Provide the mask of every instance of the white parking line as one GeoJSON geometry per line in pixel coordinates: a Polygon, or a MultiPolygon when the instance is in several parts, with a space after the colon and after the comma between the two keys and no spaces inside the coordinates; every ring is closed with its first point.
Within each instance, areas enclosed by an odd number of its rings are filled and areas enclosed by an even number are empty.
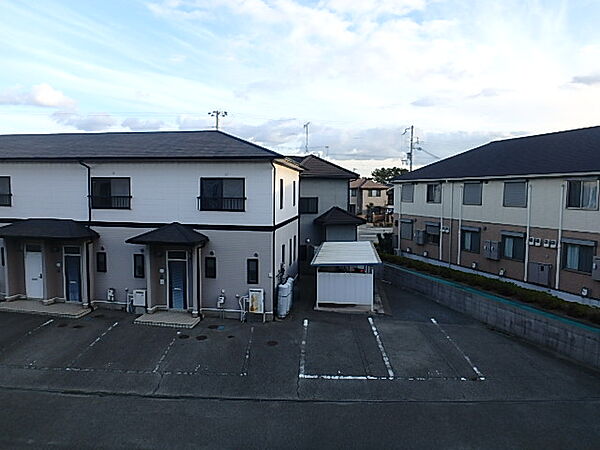
{"type": "Polygon", "coordinates": [[[305,347],[306,349],[307,332],[309,323],[308,319],[304,319],[303,324],[303,333],[301,343],[300,363],[299,368],[299,378],[305,378],[305,366],[306,352],[305,347]]]}
{"type": "Polygon", "coordinates": [[[155,367],[153,371],[153,373],[157,373],[160,367],[160,366],[166,357],[169,351],[173,345],[177,338],[177,336],[175,336],[168,345],[161,356],[155,367]]]}
{"type": "Polygon", "coordinates": [[[384,363],[386,367],[389,377],[392,378],[394,377],[394,373],[388,356],[383,345],[381,338],[372,318],[373,317],[369,317],[368,320],[370,324],[372,332],[375,337],[378,346],[384,363]]]}
{"type": "Polygon", "coordinates": [[[247,376],[248,372],[249,361],[251,349],[252,344],[253,340],[254,327],[251,327],[250,331],[250,335],[247,346],[241,373],[240,372],[240,376],[247,376]]]}
{"type": "Polygon", "coordinates": [[[452,344],[468,363],[477,376],[479,380],[483,381],[485,378],[481,371],[473,364],[471,360],[462,350],[456,343],[446,332],[438,323],[434,318],[430,318],[431,322],[435,325],[446,338],[452,344]]]}
{"type": "Polygon", "coordinates": [[[100,335],[92,342],[82,351],[68,364],[66,370],[70,370],[75,362],[80,358],[88,351],[97,343],[110,331],[115,327],[118,325],[118,321],[114,323],[106,330],[100,335]]]}

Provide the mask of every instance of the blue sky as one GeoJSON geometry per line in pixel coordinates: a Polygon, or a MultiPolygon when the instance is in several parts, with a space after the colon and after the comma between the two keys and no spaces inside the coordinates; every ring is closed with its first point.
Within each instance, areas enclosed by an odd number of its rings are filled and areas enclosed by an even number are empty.
{"type": "Polygon", "coordinates": [[[404,129],[414,123],[423,149],[414,155],[419,166],[458,152],[497,138],[597,125],[600,119],[600,3],[592,0],[553,1],[333,0],[305,1],[282,0],[14,1],[0,0],[0,56],[0,133],[33,133],[91,131],[206,129],[214,125],[207,112],[216,109],[229,111],[221,129],[285,153],[299,153],[304,145],[303,123],[310,122],[309,150],[325,152],[327,156],[367,175],[373,167],[400,163],[408,146],[404,129]]]}

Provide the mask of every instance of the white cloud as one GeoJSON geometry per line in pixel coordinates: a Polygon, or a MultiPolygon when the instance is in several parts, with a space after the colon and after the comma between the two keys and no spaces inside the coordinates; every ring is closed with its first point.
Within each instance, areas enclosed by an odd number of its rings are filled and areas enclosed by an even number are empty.
{"type": "Polygon", "coordinates": [[[7,89],[0,93],[0,104],[9,105],[22,105],[70,109],[75,107],[75,101],[46,83],[41,83],[28,88],[24,88],[19,86],[7,89]]]}
{"type": "Polygon", "coordinates": [[[133,131],[140,131],[159,130],[165,123],[161,120],[143,120],[136,118],[126,118],[121,124],[121,126],[131,129],[133,131]]]}
{"type": "Polygon", "coordinates": [[[571,82],[575,84],[592,85],[600,84],[600,74],[594,74],[592,75],[588,75],[574,76],[571,81],[571,82]]]}
{"type": "Polygon", "coordinates": [[[85,131],[105,131],[118,124],[116,119],[110,115],[103,113],[83,115],[72,113],[55,112],[52,116],[57,123],[75,128],[75,129],[85,131]]]}

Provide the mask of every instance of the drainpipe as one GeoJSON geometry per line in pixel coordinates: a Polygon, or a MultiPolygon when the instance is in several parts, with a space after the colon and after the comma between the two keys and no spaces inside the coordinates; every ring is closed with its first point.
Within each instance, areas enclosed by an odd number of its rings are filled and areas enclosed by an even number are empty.
{"type": "Polygon", "coordinates": [[[401,195],[402,185],[395,185],[394,189],[396,190],[396,186],[399,186],[398,193],[400,194],[396,197],[396,192],[394,192],[394,200],[398,205],[398,225],[397,229],[398,233],[397,244],[397,255],[402,257],[401,244],[401,227],[402,221],[401,223],[402,217],[402,199],[401,195]]]}
{"type": "Polygon", "coordinates": [[[276,267],[275,258],[276,252],[275,243],[276,227],[275,229],[276,219],[276,193],[275,193],[277,184],[276,183],[276,167],[272,159],[270,162],[272,166],[273,170],[272,187],[272,223],[273,227],[272,238],[272,276],[271,280],[272,290],[272,301],[273,321],[275,321],[277,308],[276,307],[277,286],[276,285],[276,267]]]}
{"type": "MultiPolygon", "coordinates": [[[[93,310],[93,307],[91,295],[91,290],[90,263],[90,259],[89,244],[93,243],[93,241],[89,241],[84,244],[85,248],[86,264],[86,281],[87,303],[89,307],[93,310]]],[[[77,162],[86,169],[87,173],[87,186],[88,214],[87,225],[89,229],[92,217],[91,204],[91,167],[82,161],[77,162]]]]}
{"type": "Polygon", "coordinates": [[[79,164],[87,169],[87,187],[88,191],[87,195],[88,201],[88,226],[90,225],[92,217],[91,206],[91,167],[82,161],[78,161],[79,164]]]}
{"type": "Polygon", "coordinates": [[[527,187],[527,225],[525,243],[525,258],[524,265],[525,263],[524,272],[524,281],[527,282],[528,278],[528,273],[529,251],[529,243],[531,220],[531,200],[532,186],[528,180],[527,187]]]}
{"type": "Polygon", "coordinates": [[[444,182],[440,183],[440,227],[439,246],[439,250],[438,259],[443,262],[443,234],[442,230],[443,226],[443,216],[444,194],[444,189],[443,191],[444,182]]]}
{"type": "Polygon", "coordinates": [[[563,218],[565,201],[565,185],[563,182],[561,185],[561,192],[559,208],[559,220],[558,229],[557,252],[556,258],[555,279],[555,289],[558,290],[559,288],[562,247],[563,218]]]}
{"type": "Polygon", "coordinates": [[[448,248],[449,255],[448,266],[450,267],[452,263],[451,258],[453,248],[452,243],[452,235],[454,216],[454,182],[451,182],[451,209],[449,217],[450,217],[450,223],[448,237],[449,235],[449,250],[448,248]]]}
{"type": "Polygon", "coordinates": [[[457,265],[460,266],[461,264],[461,249],[462,241],[461,243],[462,233],[461,235],[462,223],[463,202],[464,192],[464,183],[459,188],[459,195],[460,199],[459,206],[459,218],[458,222],[457,241],[458,242],[457,249],[457,265]]]}

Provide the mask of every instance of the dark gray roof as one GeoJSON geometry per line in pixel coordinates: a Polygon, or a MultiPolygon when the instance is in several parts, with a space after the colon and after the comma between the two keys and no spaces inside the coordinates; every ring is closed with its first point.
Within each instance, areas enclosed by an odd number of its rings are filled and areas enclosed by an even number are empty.
{"type": "Polygon", "coordinates": [[[125,159],[238,159],[283,158],[282,155],[247,141],[216,130],[204,131],[125,132],[97,133],[35,134],[7,135],[0,135],[0,159],[125,159]]]}
{"type": "Polygon", "coordinates": [[[191,226],[183,225],[177,222],[174,222],[170,224],[162,226],[156,229],[128,239],[126,241],[127,243],[140,244],[156,244],[179,245],[199,245],[203,246],[210,239],[203,234],[195,231],[191,226]]]}
{"type": "Polygon", "coordinates": [[[313,223],[327,226],[330,225],[362,225],[367,221],[358,217],[336,206],[334,206],[324,213],[318,217],[314,219],[313,223]]]}
{"type": "Polygon", "coordinates": [[[95,239],[100,235],[82,224],[69,219],[25,219],[0,228],[0,237],[38,238],[43,239],[95,239]]]}
{"type": "Polygon", "coordinates": [[[293,160],[302,166],[305,170],[300,175],[301,178],[330,178],[353,179],[358,178],[359,175],[314,155],[304,155],[302,156],[289,156],[288,158],[293,160]]]}
{"type": "Polygon", "coordinates": [[[540,175],[551,174],[572,174],[588,172],[600,172],[600,126],[587,128],[495,141],[394,178],[394,181],[487,177],[540,175]]]}

